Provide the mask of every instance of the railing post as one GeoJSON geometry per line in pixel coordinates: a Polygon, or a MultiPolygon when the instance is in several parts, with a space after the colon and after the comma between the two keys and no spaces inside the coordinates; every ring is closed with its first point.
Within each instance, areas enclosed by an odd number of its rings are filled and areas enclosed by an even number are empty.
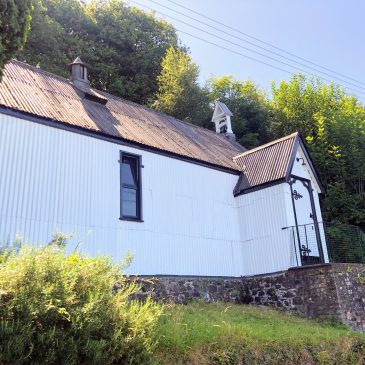
{"type": "Polygon", "coordinates": [[[295,240],[295,236],[294,227],[292,227],[293,238],[293,242],[295,253],[296,260],[297,266],[299,266],[298,257],[296,244],[295,240]]]}
{"type": "Polygon", "coordinates": [[[306,226],[305,224],[304,227],[305,234],[306,244],[306,249],[309,250],[308,241],[307,233],[306,226]]]}

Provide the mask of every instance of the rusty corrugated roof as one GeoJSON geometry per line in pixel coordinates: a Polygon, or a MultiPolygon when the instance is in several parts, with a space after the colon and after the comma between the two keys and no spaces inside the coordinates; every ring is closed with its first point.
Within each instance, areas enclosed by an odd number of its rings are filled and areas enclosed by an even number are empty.
{"type": "Polygon", "coordinates": [[[238,170],[237,165],[232,158],[246,149],[235,142],[231,142],[224,136],[203,128],[176,119],[148,108],[99,91],[93,91],[109,99],[105,105],[89,99],[68,80],[42,70],[17,61],[12,61],[6,65],[2,81],[0,85],[0,105],[16,110],[88,130],[94,132],[104,134],[176,154],[218,166],[238,170]]]}
{"type": "Polygon", "coordinates": [[[299,137],[298,133],[294,133],[290,135],[261,146],[245,152],[235,157],[234,160],[243,172],[235,189],[235,195],[247,189],[285,178],[288,170],[296,141],[299,137]]]}

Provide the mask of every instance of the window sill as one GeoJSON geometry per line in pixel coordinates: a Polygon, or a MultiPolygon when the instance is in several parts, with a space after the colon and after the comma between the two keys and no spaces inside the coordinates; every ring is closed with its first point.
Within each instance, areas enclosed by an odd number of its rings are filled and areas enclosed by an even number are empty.
{"type": "Polygon", "coordinates": [[[126,217],[120,217],[119,220],[125,221],[129,221],[134,222],[142,223],[145,221],[143,220],[138,218],[126,217]]]}

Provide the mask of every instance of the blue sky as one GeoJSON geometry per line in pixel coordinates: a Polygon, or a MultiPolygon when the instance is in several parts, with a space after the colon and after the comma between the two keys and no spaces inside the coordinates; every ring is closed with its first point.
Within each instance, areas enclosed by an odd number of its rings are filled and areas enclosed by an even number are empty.
{"type": "MultiPolygon", "coordinates": [[[[347,90],[351,93],[355,93],[361,100],[365,101],[365,73],[364,69],[365,49],[364,39],[365,33],[364,19],[365,9],[365,2],[360,0],[253,0],[228,0],[224,1],[212,0],[173,0],[176,2],[253,36],[304,58],[362,82],[362,91],[341,81],[336,82],[360,91],[347,90]]],[[[271,81],[287,80],[291,75],[221,49],[179,32],[180,40],[190,48],[192,59],[200,66],[202,83],[211,75],[219,76],[229,74],[240,80],[248,79],[254,81],[267,91],[271,89],[271,81]]],[[[165,18],[177,28],[248,55],[292,72],[298,71],[213,37],[203,32],[161,15],[157,11],[156,16],[165,18]]],[[[135,0],[144,5],[180,19],[234,42],[279,59],[284,62],[288,61],[259,49],[237,39],[208,28],[201,24],[173,12],[149,0],[135,0]]],[[[199,19],[237,36],[258,44],[266,48],[270,48],[238,33],[215,24],[204,18],[199,19]]],[[[154,0],[164,5],[197,18],[196,14],[190,13],[167,0],[154,0]]],[[[296,65],[298,67],[312,73],[318,74],[318,72],[296,65]]],[[[333,78],[327,75],[321,75],[328,80],[333,78]]],[[[138,6],[131,1],[131,5],[138,6]]],[[[272,47],[272,51],[279,52],[272,47]]],[[[356,82],[346,79],[352,83],[356,82]]]]}

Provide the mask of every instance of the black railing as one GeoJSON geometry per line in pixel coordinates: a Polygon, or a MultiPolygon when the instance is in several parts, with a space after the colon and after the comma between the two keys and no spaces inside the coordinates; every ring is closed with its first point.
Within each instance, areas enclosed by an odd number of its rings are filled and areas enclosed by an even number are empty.
{"type": "Polygon", "coordinates": [[[325,260],[324,254],[321,246],[320,246],[324,236],[323,233],[324,232],[322,226],[318,225],[318,229],[313,222],[312,224],[308,224],[295,226],[286,228],[289,232],[291,240],[292,249],[292,264],[297,266],[318,264],[324,262],[325,260]]]}
{"type": "Polygon", "coordinates": [[[365,263],[365,233],[360,227],[336,223],[328,223],[320,222],[317,229],[314,223],[283,228],[289,231],[291,241],[292,251],[292,266],[317,264],[326,261],[324,262],[360,263],[365,263]],[[323,249],[323,256],[321,252],[321,246],[323,249]]]}

